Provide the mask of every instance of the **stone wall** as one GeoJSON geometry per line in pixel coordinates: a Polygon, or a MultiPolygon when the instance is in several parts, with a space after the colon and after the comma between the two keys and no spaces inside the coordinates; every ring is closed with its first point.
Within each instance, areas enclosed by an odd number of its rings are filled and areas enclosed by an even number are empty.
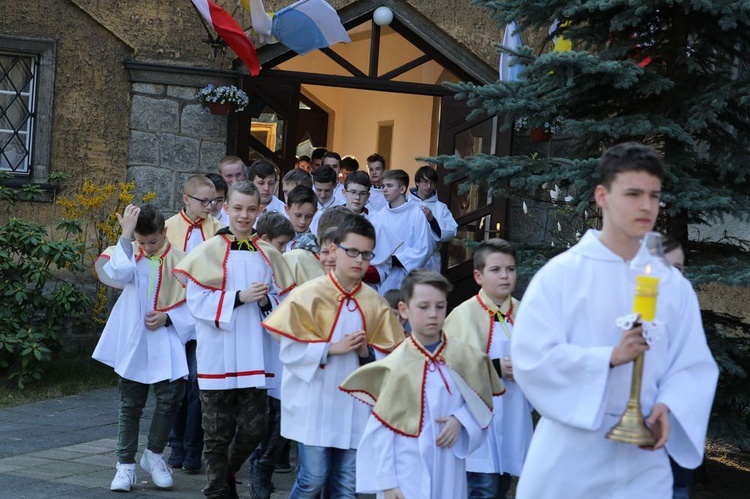
{"type": "Polygon", "coordinates": [[[231,74],[226,76],[201,74],[190,68],[184,68],[184,73],[175,67],[131,65],[132,88],[127,179],[136,183],[136,199],[150,191],[156,192],[154,204],[168,216],[181,208],[184,181],[191,175],[217,172],[218,161],[227,154],[227,128],[230,117],[212,115],[196,101],[196,92],[208,83],[222,84],[235,83],[231,74]]]}

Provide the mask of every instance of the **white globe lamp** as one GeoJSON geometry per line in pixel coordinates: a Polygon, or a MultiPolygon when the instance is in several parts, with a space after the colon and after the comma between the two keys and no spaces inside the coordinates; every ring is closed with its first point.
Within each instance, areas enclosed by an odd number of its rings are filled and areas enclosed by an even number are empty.
{"type": "Polygon", "coordinates": [[[373,21],[379,26],[389,26],[393,19],[393,13],[391,9],[386,6],[381,6],[374,10],[373,17],[373,21]]]}

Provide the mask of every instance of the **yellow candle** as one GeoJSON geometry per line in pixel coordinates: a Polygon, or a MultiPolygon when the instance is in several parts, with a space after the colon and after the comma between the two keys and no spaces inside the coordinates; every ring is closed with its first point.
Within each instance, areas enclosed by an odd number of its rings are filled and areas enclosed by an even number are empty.
{"type": "Polygon", "coordinates": [[[658,293],[658,287],[659,279],[655,277],[646,275],[638,275],[636,279],[635,295],[633,305],[633,313],[638,313],[643,321],[651,322],[655,319],[656,305],[658,293]]]}

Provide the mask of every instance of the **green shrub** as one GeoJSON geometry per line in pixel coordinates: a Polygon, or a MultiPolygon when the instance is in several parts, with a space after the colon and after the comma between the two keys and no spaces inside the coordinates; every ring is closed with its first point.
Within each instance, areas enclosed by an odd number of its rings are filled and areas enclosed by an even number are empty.
{"type": "MultiPolygon", "coordinates": [[[[70,239],[54,241],[49,239],[48,232],[42,225],[12,217],[6,224],[0,227],[0,298],[3,302],[0,312],[0,372],[8,379],[15,379],[20,388],[30,379],[39,379],[45,366],[62,347],[62,333],[67,328],[76,327],[80,321],[82,313],[88,309],[90,300],[79,286],[71,282],[65,282],[54,274],[62,272],[79,272],[83,270],[82,256],[84,251],[83,244],[70,239]]],[[[75,228],[68,221],[65,229],[75,228]]]]}

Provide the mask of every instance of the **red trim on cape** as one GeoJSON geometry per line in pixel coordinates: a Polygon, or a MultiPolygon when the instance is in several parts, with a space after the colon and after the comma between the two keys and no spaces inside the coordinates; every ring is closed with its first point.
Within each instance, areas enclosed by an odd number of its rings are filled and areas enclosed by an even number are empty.
{"type": "Polygon", "coordinates": [[[188,224],[188,228],[186,232],[183,237],[183,251],[187,252],[187,244],[189,240],[189,233],[192,232],[192,228],[197,227],[200,231],[204,242],[206,239],[205,234],[203,230],[203,221],[206,219],[201,219],[197,222],[193,222],[186,214],[184,207],[179,212],[184,221],[188,224]]]}
{"type": "Polygon", "coordinates": [[[276,273],[274,272],[274,268],[270,260],[261,247],[257,242],[261,239],[256,235],[250,241],[261,255],[268,265],[271,270],[272,279],[274,284],[279,291],[279,297],[286,294],[296,287],[296,283],[292,283],[290,286],[283,290],[281,290],[276,280],[276,273]]]}
{"type": "Polygon", "coordinates": [[[485,350],[485,354],[489,354],[490,349],[493,337],[494,329],[494,318],[495,314],[484,302],[478,294],[475,297],[482,308],[486,310],[489,314],[489,329],[488,338],[485,350]]]}

